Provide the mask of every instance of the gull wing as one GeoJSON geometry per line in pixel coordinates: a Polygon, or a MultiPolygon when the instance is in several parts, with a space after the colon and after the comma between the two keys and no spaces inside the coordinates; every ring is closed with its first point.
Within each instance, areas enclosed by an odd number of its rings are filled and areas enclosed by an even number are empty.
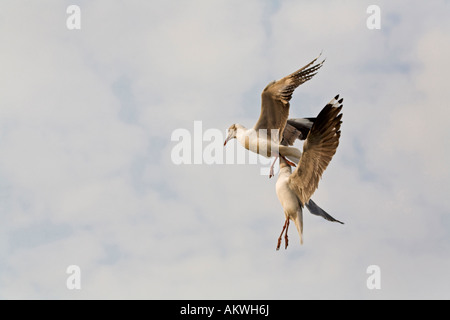
{"type": "Polygon", "coordinates": [[[345,224],[344,223],[334,218],[321,208],[311,199],[309,199],[309,201],[305,204],[308,209],[310,212],[311,213],[315,215],[320,216],[325,219],[332,222],[337,222],[341,224],[345,224]]]}
{"type": "Polygon", "coordinates": [[[307,203],[314,192],[317,188],[322,175],[335,153],[339,143],[341,122],[342,115],[340,112],[342,108],[342,103],[343,99],[339,100],[339,94],[327,104],[318,115],[303,145],[303,153],[295,170],[289,178],[289,186],[296,194],[303,205],[307,203]]]}
{"type": "Polygon", "coordinates": [[[296,139],[305,140],[316,118],[297,118],[295,119],[288,119],[283,132],[283,137],[282,144],[292,146],[295,142],[296,139]]]}
{"type": "Polygon", "coordinates": [[[318,57],[305,66],[291,74],[277,81],[274,81],[268,84],[261,94],[261,114],[254,128],[257,133],[262,129],[267,130],[267,134],[270,135],[272,129],[276,129],[278,133],[277,141],[281,142],[282,135],[289,113],[289,102],[295,89],[300,85],[313,77],[322,66],[325,60],[319,63],[315,64],[316,60],[321,56],[318,57]]]}

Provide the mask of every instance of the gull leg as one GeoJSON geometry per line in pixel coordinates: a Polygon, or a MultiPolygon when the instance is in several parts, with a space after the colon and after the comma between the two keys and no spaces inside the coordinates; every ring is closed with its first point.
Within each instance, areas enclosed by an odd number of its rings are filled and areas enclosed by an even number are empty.
{"type": "Polygon", "coordinates": [[[289,220],[288,218],[285,222],[284,227],[283,225],[282,231],[279,238],[278,239],[277,247],[276,250],[279,250],[281,245],[282,237],[283,234],[289,222],[289,220]]]}
{"type": "Polygon", "coordinates": [[[296,164],[290,161],[284,156],[280,155],[280,157],[281,157],[285,160],[287,164],[293,167],[296,167],[296,164]]]}
{"type": "Polygon", "coordinates": [[[272,164],[270,168],[269,177],[269,179],[274,176],[274,167],[275,163],[279,156],[276,156],[275,159],[272,164]]]}
{"type": "Polygon", "coordinates": [[[285,241],[285,249],[287,249],[288,245],[288,230],[289,224],[290,222],[288,218],[286,221],[286,226],[285,241]]]}

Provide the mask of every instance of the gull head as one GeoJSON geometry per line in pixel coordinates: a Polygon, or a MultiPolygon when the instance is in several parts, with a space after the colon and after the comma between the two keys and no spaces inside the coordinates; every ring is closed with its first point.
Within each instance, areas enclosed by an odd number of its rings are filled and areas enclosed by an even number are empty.
{"type": "Polygon", "coordinates": [[[224,143],[224,147],[226,145],[229,140],[236,138],[238,127],[240,127],[240,125],[236,124],[232,124],[228,129],[228,134],[226,139],[224,143]]]}

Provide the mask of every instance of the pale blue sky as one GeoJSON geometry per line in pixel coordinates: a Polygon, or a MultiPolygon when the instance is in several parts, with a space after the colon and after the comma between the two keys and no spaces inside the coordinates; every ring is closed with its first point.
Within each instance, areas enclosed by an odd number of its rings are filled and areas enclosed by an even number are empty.
{"type": "Polygon", "coordinates": [[[450,238],[450,170],[448,84],[450,45],[449,2],[377,1],[381,9],[381,30],[366,29],[368,1],[244,1],[133,1],[2,1],[0,5],[0,71],[0,221],[0,299],[96,298],[191,299],[424,298],[449,298],[450,238]],[[195,120],[202,120],[204,130],[215,128],[223,131],[235,121],[252,127],[260,112],[260,92],[269,82],[291,73],[321,53],[327,60],[316,77],[296,90],[291,102],[292,117],[314,116],[337,93],[344,97],[342,136],[339,148],[312,199],[346,225],[333,224],[304,212],[304,246],[300,246],[295,229],[291,228],[289,250],[274,251],[285,219],[275,192],[275,180],[259,175],[259,165],[174,165],[170,157],[172,148],[171,133],[180,127],[192,131],[195,120]],[[67,290],[65,269],[73,263],[81,268],[82,290],[67,290]],[[368,290],[366,268],[373,263],[381,267],[382,290],[368,290]],[[66,29],[67,5],[78,4],[81,9],[81,30],[66,29]]]}

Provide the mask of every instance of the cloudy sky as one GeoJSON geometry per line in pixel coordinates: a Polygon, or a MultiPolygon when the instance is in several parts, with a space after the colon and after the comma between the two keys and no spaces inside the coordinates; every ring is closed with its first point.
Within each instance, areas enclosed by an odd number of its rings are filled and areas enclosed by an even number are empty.
{"type": "MultiPolygon", "coordinates": [[[[383,299],[450,298],[450,144],[448,84],[450,48],[450,1],[367,1],[177,1],[20,1],[4,0],[0,7],[0,299],[51,299],[111,298],[166,299],[383,299]],[[315,116],[335,94],[345,97],[341,144],[312,199],[345,225],[331,223],[304,211],[304,246],[300,245],[295,228],[290,228],[290,248],[276,252],[276,242],[284,222],[284,215],[275,193],[275,180],[260,174],[261,164],[174,164],[172,150],[180,142],[170,140],[174,131],[182,128],[199,141],[205,140],[200,147],[221,149],[224,141],[201,136],[205,131],[224,132],[235,121],[251,128],[259,115],[261,90],[270,82],[298,69],[322,52],[327,61],[316,77],[296,90],[291,101],[291,117],[315,116]],[[68,30],[66,8],[75,3],[81,10],[81,30],[68,30]],[[68,290],[66,269],[73,264],[81,269],[81,290],[68,290]],[[381,10],[381,30],[367,29],[368,5],[377,4],[381,10]],[[381,272],[381,290],[371,290],[366,286],[369,265],[379,265],[381,272]],[[202,121],[200,136],[194,130],[194,121],[202,121]]],[[[238,149],[234,140],[225,150],[238,149]]]]}

